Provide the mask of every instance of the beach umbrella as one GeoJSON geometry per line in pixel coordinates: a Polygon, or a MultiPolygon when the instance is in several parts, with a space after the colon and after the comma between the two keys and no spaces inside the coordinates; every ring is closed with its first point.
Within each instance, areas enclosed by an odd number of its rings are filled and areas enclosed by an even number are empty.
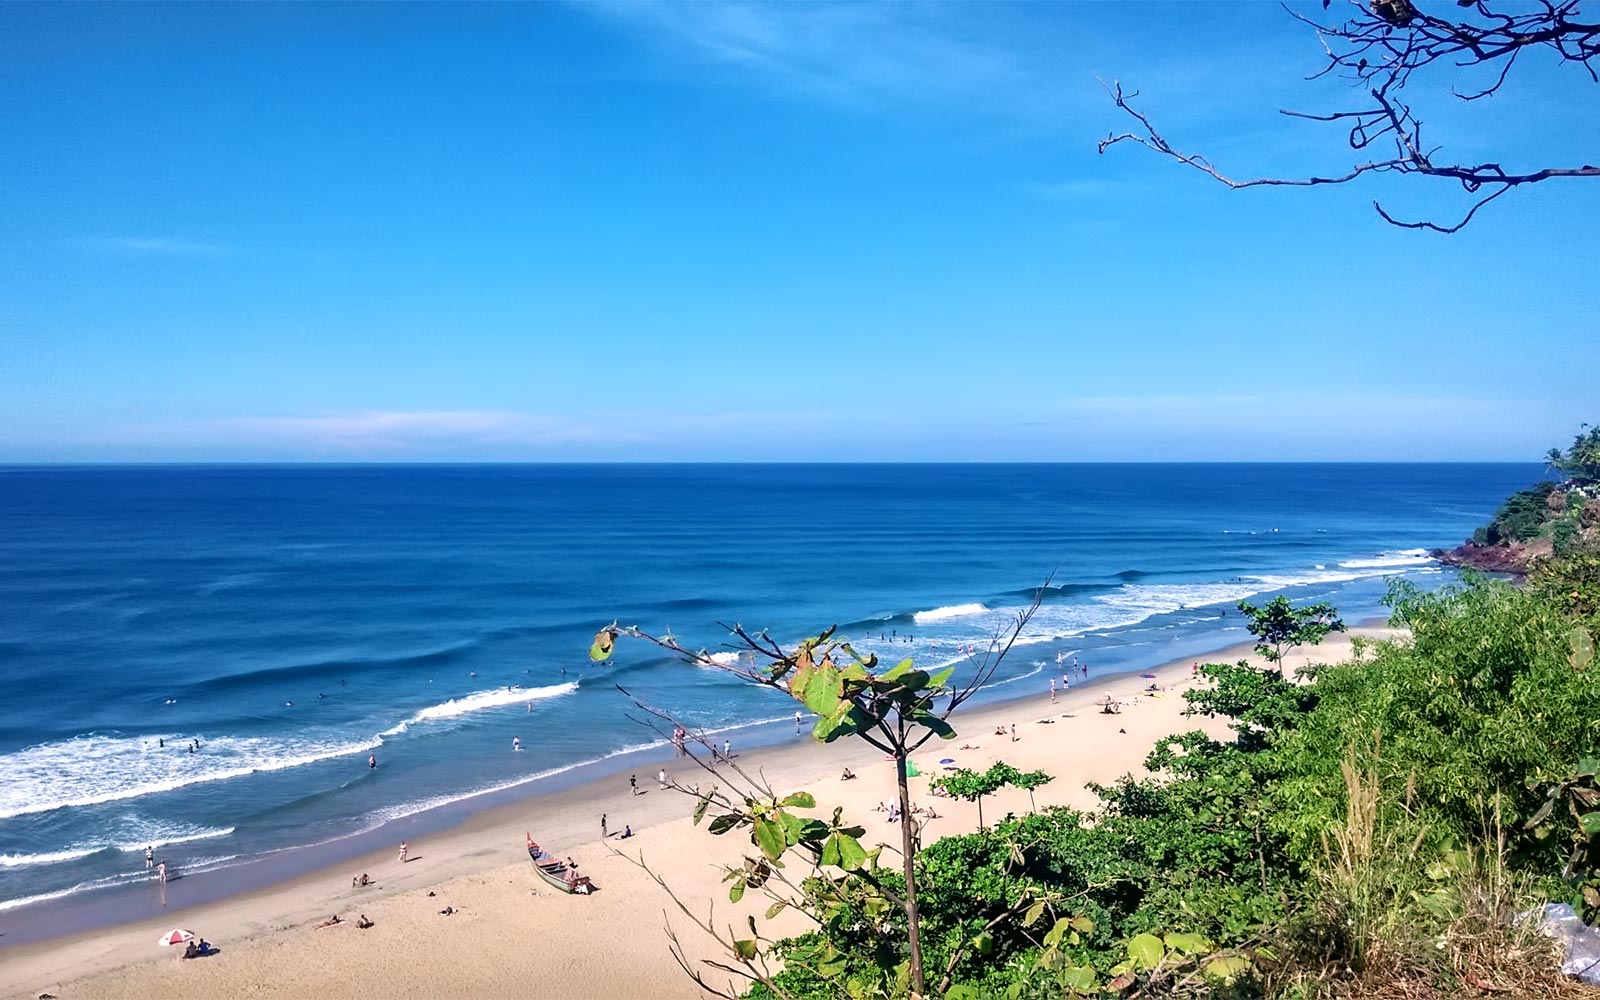
{"type": "Polygon", "coordinates": [[[1153,673],[1146,672],[1141,674],[1140,678],[1154,679],[1157,675],[1153,673]]]}
{"type": "Polygon", "coordinates": [[[955,763],[954,758],[944,758],[939,761],[940,765],[945,765],[955,763]]]}
{"type": "Polygon", "coordinates": [[[195,938],[195,934],[191,931],[183,929],[174,929],[161,937],[158,941],[158,946],[165,947],[184,944],[195,938]]]}

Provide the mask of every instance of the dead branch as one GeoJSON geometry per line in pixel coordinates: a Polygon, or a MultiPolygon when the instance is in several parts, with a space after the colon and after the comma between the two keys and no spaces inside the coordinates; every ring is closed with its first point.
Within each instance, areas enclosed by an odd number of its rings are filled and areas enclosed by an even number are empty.
{"type": "Polygon", "coordinates": [[[1120,83],[1102,84],[1116,107],[1138,122],[1139,130],[1110,134],[1097,144],[1101,153],[1120,143],[1134,143],[1202,172],[1232,189],[1266,186],[1306,187],[1345,184],[1369,174],[1388,173],[1422,176],[1456,182],[1476,200],[1455,224],[1400,220],[1374,201],[1374,209],[1388,224],[1451,234],[1467,226],[1481,209],[1512,188],[1560,178],[1600,178],[1600,166],[1589,164],[1510,170],[1498,163],[1438,163],[1422,137],[1423,123],[1398,96],[1418,71],[1440,63],[1455,70],[1484,66],[1495,75],[1487,85],[1464,92],[1452,86],[1450,93],[1465,102],[1477,101],[1499,92],[1523,51],[1540,50],[1582,67],[1592,81],[1600,81],[1600,24],[1580,20],[1578,0],[1548,0],[1506,8],[1492,0],[1458,2],[1454,21],[1427,13],[1410,0],[1371,0],[1350,3],[1351,16],[1342,22],[1318,20],[1285,6],[1290,16],[1317,31],[1327,62],[1311,79],[1334,74],[1358,87],[1373,102],[1368,106],[1319,114],[1284,109],[1279,112],[1288,117],[1346,125],[1348,148],[1361,153],[1380,140],[1393,147],[1389,156],[1361,161],[1346,170],[1325,175],[1237,179],[1219,170],[1206,156],[1176,149],[1154,126],[1148,116],[1129,103],[1140,93],[1124,91],[1120,83]]]}

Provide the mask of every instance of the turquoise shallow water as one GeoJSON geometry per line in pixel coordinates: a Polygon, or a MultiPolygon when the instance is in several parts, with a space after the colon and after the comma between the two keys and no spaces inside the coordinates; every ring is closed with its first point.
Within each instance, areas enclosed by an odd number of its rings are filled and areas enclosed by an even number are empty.
{"type": "Polygon", "coordinates": [[[1089,465],[675,466],[425,466],[0,468],[0,672],[6,691],[0,738],[0,912],[141,879],[146,844],[192,875],[234,866],[282,848],[340,838],[487,789],[502,788],[655,742],[614,688],[620,682],[698,725],[721,730],[793,713],[787,699],[629,646],[607,667],[590,666],[583,655],[594,629],[615,619],[672,631],[688,644],[717,648],[734,620],[790,641],[835,622],[861,649],[956,664],[1051,575],[1051,594],[986,697],[1044,691],[1060,657],[1078,658],[1098,674],[1136,669],[1245,638],[1233,602],[1271,593],[1335,601],[1351,621],[1379,614],[1386,584],[1397,575],[1430,587],[1451,579],[1424,550],[1458,543],[1512,491],[1540,478],[1537,465],[1089,465]]]}

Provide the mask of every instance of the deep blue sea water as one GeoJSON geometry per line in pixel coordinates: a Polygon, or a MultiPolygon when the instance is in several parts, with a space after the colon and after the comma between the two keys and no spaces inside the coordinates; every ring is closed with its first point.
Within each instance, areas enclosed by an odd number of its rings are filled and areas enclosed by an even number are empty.
{"type": "Polygon", "coordinates": [[[1336,602],[1350,622],[1380,614],[1387,582],[1398,575],[1432,587],[1450,579],[1423,550],[1457,544],[1511,492],[1540,478],[1538,465],[1349,465],[417,466],[0,468],[0,909],[141,879],[146,844],[190,874],[237,864],[271,851],[348,836],[405,815],[653,743],[613,685],[622,683],[698,725],[718,729],[793,714],[789,700],[624,643],[615,665],[590,666],[584,653],[595,629],[615,619],[677,634],[685,644],[716,649],[726,639],[717,622],[739,622],[791,641],[836,622],[859,648],[936,663],[959,661],[961,647],[982,642],[1051,573],[1055,587],[988,697],[1043,693],[1060,656],[1080,658],[1096,675],[1138,669],[1246,639],[1233,602],[1274,593],[1336,602]]]}

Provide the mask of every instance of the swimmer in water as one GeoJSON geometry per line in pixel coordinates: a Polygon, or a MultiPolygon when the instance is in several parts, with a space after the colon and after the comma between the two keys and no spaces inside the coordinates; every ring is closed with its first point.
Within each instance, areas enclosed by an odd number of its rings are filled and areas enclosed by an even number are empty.
{"type": "Polygon", "coordinates": [[[375,754],[369,756],[369,769],[375,769],[377,765],[375,754]]]}
{"type": "Polygon", "coordinates": [[[521,743],[519,737],[513,737],[513,751],[520,751],[522,748],[521,743]]]}

